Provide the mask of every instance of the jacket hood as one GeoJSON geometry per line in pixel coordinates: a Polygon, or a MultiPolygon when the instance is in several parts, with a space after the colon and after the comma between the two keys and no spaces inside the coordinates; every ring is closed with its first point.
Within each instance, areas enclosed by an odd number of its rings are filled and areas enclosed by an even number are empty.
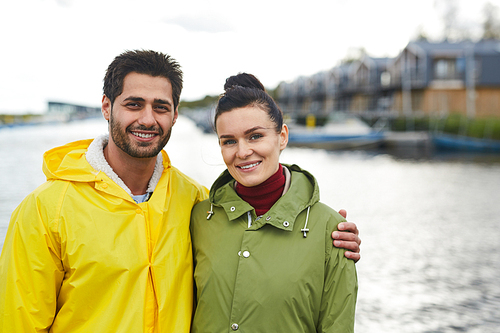
{"type": "Polygon", "coordinates": [[[51,149],[44,153],[43,158],[43,164],[42,169],[48,180],[61,180],[81,182],[88,182],[95,181],[98,171],[94,170],[86,160],[85,155],[86,152],[93,139],[89,139],[72,142],[62,146],[51,149]]]}
{"type": "MultiPolygon", "coordinates": [[[[43,164],[42,169],[48,180],[59,180],[79,182],[93,182],[101,178],[101,174],[105,174],[112,180],[128,192],[130,191],[123,183],[105,161],[101,151],[103,142],[106,136],[102,136],[95,139],[82,140],[69,143],[65,145],[48,150],[43,156],[43,164]],[[92,150],[99,150],[103,161],[100,163],[99,159],[94,156],[87,156],[88,152],[92,150]]],[[[164,169],[170,168],[170,161],[166,153],[163,149],[157,160],[157,165],[151,181],[149,190],[153,191],[159,178],[164,169]]]]}
{"type": "MultiPolygon", "coordinates": [[[[319,187],[316,180],[312,174],[296,165],[288,165],[282,164],[291,172],[291,184],[288,190],[279,200],[279,205],[274,205],[265,215],[279,216],[278,226],[283,220],[294,221],[296,216],[305,209],[313,205],[319,201],[319,187]]],[[[253,208],[236,194],[234,187],[235,181],[227,169],[216,179],[212,186],[209,195],[209,200],[212,205],[221,206],[225,209],[226,213],[231,220],[237,218],[242,215],[242,211],[249,211],[253,208]],[[240,209],[232,210],[231,207],[239,203],[247,206],[240,209]]]]}

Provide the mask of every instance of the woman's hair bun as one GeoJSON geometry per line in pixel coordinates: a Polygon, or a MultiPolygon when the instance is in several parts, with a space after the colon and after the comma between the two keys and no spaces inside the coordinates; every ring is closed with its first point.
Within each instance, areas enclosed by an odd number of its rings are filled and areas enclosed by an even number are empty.
{"type": "Polygon", "coordinates": [[[265,91],[265,87],[263,85],[254,75],[246,73],[239,73],[239,74],[231,76],[232,77],[227,78],[224,86],[224,90],[226,91],[231,88],[238,86],[257,89],[264,91],[265,91]]]}

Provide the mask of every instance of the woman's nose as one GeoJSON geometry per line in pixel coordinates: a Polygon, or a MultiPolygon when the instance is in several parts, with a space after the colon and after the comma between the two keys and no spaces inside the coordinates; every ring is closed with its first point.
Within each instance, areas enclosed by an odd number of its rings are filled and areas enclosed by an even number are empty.
{"type": "Polygon", "coordinates": [[[245,159],[246,158],[252,154],[252,151],[248,143],[244,141],[240,141],[238,145],[237,157],[241,159],[245,159]]]}

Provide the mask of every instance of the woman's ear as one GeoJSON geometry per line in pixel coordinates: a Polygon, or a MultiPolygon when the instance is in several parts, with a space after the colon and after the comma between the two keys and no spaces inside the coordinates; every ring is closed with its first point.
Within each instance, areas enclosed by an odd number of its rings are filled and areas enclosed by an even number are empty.
{"type": "Polygon", "coordinates": [[[282,129],[279,135],[280,137],[280,151],[284,150],[286,147],[288,142],[289,130],[286,124],[283,124],[282,129]]]}

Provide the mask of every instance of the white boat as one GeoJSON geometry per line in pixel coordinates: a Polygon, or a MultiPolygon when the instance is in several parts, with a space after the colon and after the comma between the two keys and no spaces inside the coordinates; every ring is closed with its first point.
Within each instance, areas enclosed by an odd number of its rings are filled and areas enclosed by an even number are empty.
{"type": "Polygon", "coordinates": [[[333,120],[322,126],[310,127],[293,124],[289,125],[289,141],[288,145],[294,147],[303,147],[332,150],[361,149],[370,149],[377,148],[383,143],[384,137],[383,132],[375,131],[359,119],[353,117],[339,120],[333,120]]]}

